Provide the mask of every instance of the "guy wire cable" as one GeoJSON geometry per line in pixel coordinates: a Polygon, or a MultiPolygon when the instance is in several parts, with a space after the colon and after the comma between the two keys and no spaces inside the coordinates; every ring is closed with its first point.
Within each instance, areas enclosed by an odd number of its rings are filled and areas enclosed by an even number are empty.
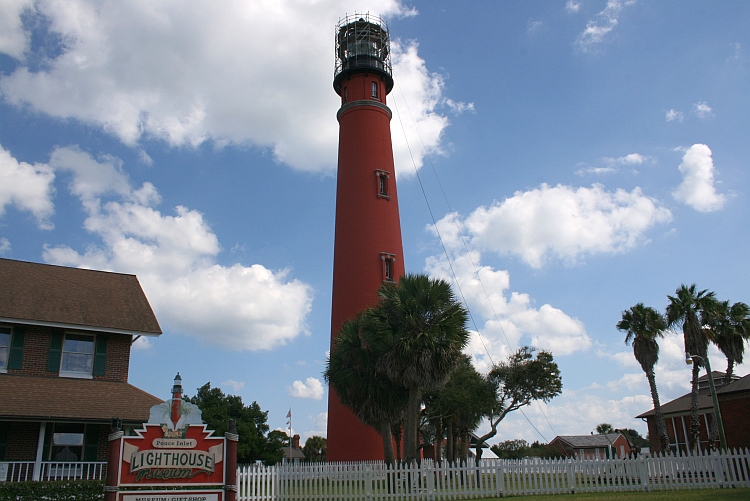
{"type": "MultiPolygon", "coordinates": [[[[437,235],[440,241],[450,269],[462,299],[466,307],[477,334],[492,365],[495,364],[479,330],[463,293],[456,273],[446,247],[439,230],[423,184],[416,165],[396,100],[394,99],[394,105],[415,172],[437,235]]],[[[509,348],[513,350],[488,294],[466,243],[465,238],[457,222],[455,214],[451,207],[433,164],[411,110],[400,86],[396,84],[402,97],[413,122],[434,175],[442,192],[458,231],[460,237],[474,270],[474,274],[481,285],[495,318],[509,348]]],[[[532,427],[545,441],[550,442],[534,425],[526,415],[523,410],[519,408],[520,412],[532,427]]],[[[539,404],[540,409],[552,431],[556,434],[543,409],[539,404]]]]}

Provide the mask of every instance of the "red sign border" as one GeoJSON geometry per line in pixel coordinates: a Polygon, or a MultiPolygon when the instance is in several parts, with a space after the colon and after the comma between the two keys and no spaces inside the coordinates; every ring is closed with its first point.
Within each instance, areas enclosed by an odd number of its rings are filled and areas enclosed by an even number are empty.
{"type": "MultiPolygon", "coordinates": [[[[120,449],[117,474],[117,487],[161,487],[184,486],[186,485],[199,487],[204,486],[210,486],[225,485],[227,473],[226,471],[227,455],[227,439],[224,437],[217,437],[213,436],[214,430],[208,430],[206,424],[198,425],[188,425],[191,426],[202,426],[203,432],[208,434],[203,439],[220,440],[223,444],[222,474],[222,478],[220,482],[186,482],[185,484],[165,483],[122,483],[122,472],[124,453],[124,447],[125,439],[139,438],[145,440],[141,432],[147,432],[147,425],[156,426],[160,426],[150,423],[144,423],[142,428],[132,430],[136,433],[136,437],[130,436],[128,437],[124,436],[120,437],[120,449]]],[[[169,491],[160,491],[164,493],[169,491]]]]}

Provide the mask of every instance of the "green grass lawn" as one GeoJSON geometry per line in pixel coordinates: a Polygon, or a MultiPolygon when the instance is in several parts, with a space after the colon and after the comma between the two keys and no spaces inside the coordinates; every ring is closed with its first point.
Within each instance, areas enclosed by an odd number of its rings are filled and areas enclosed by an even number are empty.
{"type": "MultiPolygon", "coordinates": [[[[530,501],[575,501],[579,500],[586,501],[633,501],[638,500],[655,501],[750,501],[750,489],[707,489],[705,490],[681,490],[650,492],[619,492],[549,495],[523,496],[514,496],[514,498],[530,498],[530,501]]],[[[485,499],[484,501],[499,501],[506,498],[485,499]]]]}

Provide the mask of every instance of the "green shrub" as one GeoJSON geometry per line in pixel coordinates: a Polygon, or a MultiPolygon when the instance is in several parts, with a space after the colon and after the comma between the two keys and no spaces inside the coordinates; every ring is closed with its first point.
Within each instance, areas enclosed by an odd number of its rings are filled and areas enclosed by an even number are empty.
{"type": "Polygon", "coordinates": [[[103,501],[104,497],[103,487],[105,481],[85,480],[70,480],[66,481],[13,482],[9,483],[0,483],[0,501],[103,501]]]}

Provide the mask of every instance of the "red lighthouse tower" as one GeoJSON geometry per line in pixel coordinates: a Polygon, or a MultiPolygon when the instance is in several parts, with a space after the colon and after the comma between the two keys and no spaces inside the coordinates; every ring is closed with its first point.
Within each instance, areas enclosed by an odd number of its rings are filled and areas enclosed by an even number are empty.
{"type": "MultiPolygon", "coordinates": [[[[390,127],[391,111],[386,105],[386,96],[393,87],[388,29],[384,21],[373,15],[353,15],[340,20],[336,28],[336,63],[333,86],[341,98],[341,107],[336,115],[340,125],[339,140],[332,305],[332,342],[345,320],[351,319],[359,312],[377,303],[377,290],[384,281],[393,281],[405,274],[390,127]]],[[[334,391],[330,389],[328,410],[327,461],[358,461],[383,459],[382,440],[374,429],[363,424],[340,400],[334,391]]]]}

